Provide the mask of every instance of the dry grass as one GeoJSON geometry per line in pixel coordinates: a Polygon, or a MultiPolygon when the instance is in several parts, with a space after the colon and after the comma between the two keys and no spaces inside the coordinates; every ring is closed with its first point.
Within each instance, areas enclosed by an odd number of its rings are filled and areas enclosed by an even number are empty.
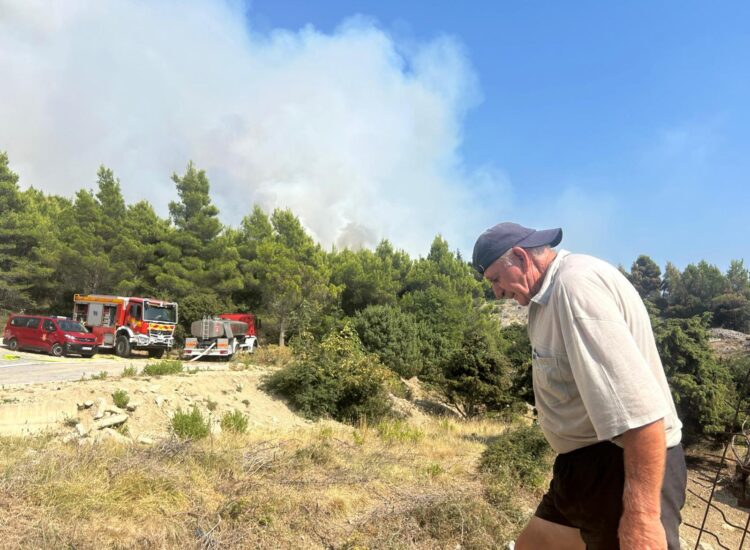
{"type": "Polygon", "coordinates": [[[502,432],[503,425],[491,421],[466,422],[429,419],[418,426],[399,421],[353,429],[333,423],[320,423],[292,431],[231,434],[190,443],[167,439],[152,447],[97,445],[66,445],[48,438],[24,439],[0,438],[0,539],[3,547],[22,548],[376,548],[496,548],[511,539],[528,513],[526,498],[536,498],[477,473],[476,464],[488,441],[502,432]]]}
{"type": "Polygon", "coordinates": [[[240,370],[249,366],[260,365],[266,366],[281,367],[287,366],[293,360],[293,352],[288,346],[282,347],[272,344],[268,345],[257,347],[252,354],[239,354],[232,366],[236,369],[240,370]]]}

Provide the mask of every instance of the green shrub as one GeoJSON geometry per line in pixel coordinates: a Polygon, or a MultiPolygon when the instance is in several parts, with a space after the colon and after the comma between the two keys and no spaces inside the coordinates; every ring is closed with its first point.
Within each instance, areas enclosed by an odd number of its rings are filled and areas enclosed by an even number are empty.
{"type": "Polygon", "coordinates": [[[320,345],[309,339],[300,342],[295,359],[290,365],[268,376],[263,383],[265,389],[287,398],[292,406],[307,418],[316,419],[327,415],[341,421],[354,422],[360,419],[376,420],[391,414],[391,405],[386,387],[396,376],[381,364],[377,357],[364,351],[355,331],[347,324],[340,332],[329,334],[320,345]]]}
{"type": "Polygon", "coordinates": [[[203,416],[195,404],[189,412],[184,412],[179,408],[175,412],[171,422],[173,432],[179,437],[185,439],[200,439],[206,437],[210,433],[208,421],[203,416]]]}
{"type": "Polygon", "coordinates": [[[107,371],[101,371],[97,374],[91,375],[91,379],[94,380],[104,380],[106,379],[108,375],[107,371]]]}
{"type": "Polygon", "coordinates": [[[443,379],[440,383],[441,389],[447,400],[455,406],[464,417],[473,417],[488,411],[501,411],[517,399],[511,392],[512,384],[512,370],[509,360],[498,350],[494,335],[490,334],[486,326],[480,325],[477,330],[468,330],[460,348],[452,352],[443,366],[443,379]]]}
{"type": "Polygon", "coordinates": [[[121,376],[122,378],[135,377],[137,374],[137,370],[135,366],[129,366],[124,368],[122,373],[121,376]]]}
{"type": "Polygon", "coordinates": [[[480,462],[480,469],[488,473],[505,476],[525,487],[535,489],[542,487],[550,470],[550,462],[553,454],[540,428],[536,425],[524,426],[506,431],[495,439],[483,453],[480,462]]]}
{"type": "Polygon", "coordinates": [[[402,312],[399,308],[386,305],[372,305],[357,313],[354,319],[354,327],[358,334],[364,348],[368,351],[377,355],[383,364],[404,378],[409,378],[420,374],[422,366],[421,345],[419,327],[413,315],[402,312]]]}
{"type": "Polygon", "coordinates": [[[717,360],[709,346],[707,327],[709,318],[696,316],[689,319],[669,319],[657,322],[654,327],[655,338],[679,417],[682,421],[685,439],[687,443],[693,442],[702,435],[722,434],[731,422],[737,397],[729,366],[717,360]]]}
{"type": "Polygon", "coordinates": [[[150,363],[145,366],[142,372],[143,375],[152,376],[175,374],[181,373],[183,370],[182,362],[178,360],[163,360],[156,363],[150,363]]]}
{"type": "Polygon", "coordinates": [[[113,404],[119,408],[125,408],[128,404],[130,400],[128,393],[125,390],[119,389],[112,393],[113,404]]]}
{"type": "Polygon", "coordinates": [[[231,431],[237,433],[244,433],[247,431],[248,423],[248,417],[237,410],[230,412],[226,412],[221,419],[221,428],[225,431],[231,431]]]}
{"type": "Polygon", "coordinates": [[[530,404],[534,403],[532,380],[532,367],[531,363],[532,349],[526,325],[514,323],[499,330],[502,337],[502,353],[508,359],[511,369],[512,386],[511,393],[518,398],[530,404]]]}

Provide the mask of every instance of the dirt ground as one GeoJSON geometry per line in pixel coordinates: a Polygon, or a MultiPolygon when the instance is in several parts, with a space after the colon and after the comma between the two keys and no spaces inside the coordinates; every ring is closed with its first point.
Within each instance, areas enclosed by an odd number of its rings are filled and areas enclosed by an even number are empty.
{"type": "Polygon", "coordinates": [[[88,378],[83,380],[9,386],[0,389],[0,435],[20,435],[46,432],[62,436],[72,432],[75,424],[80,423],[90,430],[96,413],[98,400],[102,399],[108,407],[113,405],[112,394],[119,389],[127,393],[136,410],[128,412],[127,431],[134,440],[142,435],[153,439],[169,435],[170,418],[176,409],[189,410],[194,404],[205,415],[211,418],[215,430],[219,430],[218,423],[223,413],[238,410],[249,417],[249,428],[256,427],[288,429],[309,423],[290,411],[284,403],[259,390],[260,379],[266,370],[261,367],[253,367],[247,370],[201,371],[168,376],[123,378],[110,376],[102,380],[88,378]],[[84,408],[80,407],[87,402],[94,404],[84,408]]]}
{"type": "MultiPolygon", "coordinates": [[[[743,537],[749,519],[750,509],[738,506],[738,499],[741,495],[741,482],[736,478],[734,462],[728,459],[724,464],[718,479],[711,506],[700,541],[703,547],[716,549],[723,548],[733,550],[750,547],[750,535],[743,537]]],[[[691,549],[695,547],[699,529],[703,523],[711,490],[717,475],[723,449],[701,449],[690,449],[687,454],[688,478],[687,500],[682,512],[683,518],[681,537],[685,543],[682,549],[691,549]]],[[[750,497],[750,486],[748,486],[747,496],[750,497]]],[[[730,451],[728,457],[733,457],[730,451]]]]}

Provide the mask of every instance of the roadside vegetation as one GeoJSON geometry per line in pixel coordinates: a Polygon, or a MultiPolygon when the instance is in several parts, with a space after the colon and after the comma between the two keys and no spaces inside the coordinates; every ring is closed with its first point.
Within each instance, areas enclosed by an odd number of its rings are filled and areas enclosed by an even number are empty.
{"type": "Polygon", "coordinates": [[[148,363],[143,369],[141,374],[145,376],[158,376],[176,374],[183,372],[183,365],[181,361],[177,360],[162,360],[156,363],[148,363]]]}

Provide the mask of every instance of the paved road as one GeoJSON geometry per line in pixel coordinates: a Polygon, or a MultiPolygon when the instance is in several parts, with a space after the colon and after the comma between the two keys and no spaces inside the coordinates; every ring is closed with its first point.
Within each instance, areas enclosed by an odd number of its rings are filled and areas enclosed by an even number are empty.
{"type": "MultiPolygon", "coordinates": [[[[42,353],[22,352],[12,352],[0,344],[0,386],[5,385],[28,384],[69,380],[78,380],[84,377],[89,378],[104,371],[109,376],[119,376],[127,366],[133,366],[140,372],[149,360],[144,356],[125,359],[109,355],[97,355],[92,358],[71,357],[55,358],[42,353]]],[[[227,364],[222,362],[208,361],[195,361],[189,366],[203,369],[218,370],[227,369],[227,364]]]]}

